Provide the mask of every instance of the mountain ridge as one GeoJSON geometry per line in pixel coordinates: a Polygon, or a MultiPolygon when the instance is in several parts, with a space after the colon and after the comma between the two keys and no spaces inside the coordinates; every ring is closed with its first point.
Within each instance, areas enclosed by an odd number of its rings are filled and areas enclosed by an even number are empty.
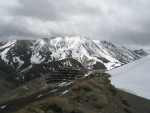
{"type": "Polygon", "coordinates": [[[78,66],[83,67],[89,69],[104,69],[109,70],[122,65],[138,59],[147,55],[148,55],[148,52],[144,51],[135,51],[128,49],[125,47],[118,47],[111,43],[106,41],[100,41],[92,40],[88,38],[80,36],[75,36],[73,37],[68,36],[64,37],[43,38],[36,40],[20,40],[6,41],[2,41],[0,45],[0,57],[5,63],[5,64],[10,66],[16,71],[16,75],[13,77],[18,80],[24,79],[27,77],[27,73],[21,74],[20,73],[25,70],[28,74],[32,69],[34,71],[28,76],[37,75],[33,75],[38,72],[39,76],[44,74],[46,73],[41,73],[41,74],[33,68],[34,66],[32,65],[43,65],[43,69],[45,65],[49,65],[50,68],[52,64],[57,61],[59,65],[55,66],[51,69],[46,68],[45,72],[51,71],[62,66],[78,66]],[[66,62],[61,62],[63,60],[66,62]],[[68,60],[71,58],[71,61],[68,60]],[[79,65],[74,65],[77,64],[79,65]]]}

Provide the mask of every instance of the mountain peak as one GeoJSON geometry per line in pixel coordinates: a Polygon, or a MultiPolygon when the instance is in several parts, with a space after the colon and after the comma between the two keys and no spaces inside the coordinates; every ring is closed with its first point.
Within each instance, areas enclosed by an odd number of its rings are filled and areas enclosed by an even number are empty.
{"type": "MultiPolygon", "coordinates": [[[[102,69],[106,68],[108,70],[112,69],[123,64],[127,63],[140,58],[144,56],[141,52],[135,51],[133,51],[129,49],[119,48],[113,44],[109,42],[105,41],[102,41],[92,40],[86,37],[82,36],[66,36],[64,37],[43,38],[36,40],[15,40],[11,41],[1,42],[0,47],[0,57],[6,64],[7,65],[11,65],[13,69],[17,71],[18,75],[17,76],[21,77],[25,76],[25,73],[27,73],[34,69],[34,65],[45,65],[50,64],[54,62],[58,62],[57,67],[60,67],[65,65],[72,66],[77,66],[75,62],[76,61],[80,63],[86,68],[91,69],[102,69]],[[69,58],[76,60],[72,62],[65,60],[65,62],[59,62],[61,61],[69,58]]],[[[56,65],[52,67],[54,68],[45,68],[45,66],[41,67],[48,71],[56,69],[56,65]]]]}

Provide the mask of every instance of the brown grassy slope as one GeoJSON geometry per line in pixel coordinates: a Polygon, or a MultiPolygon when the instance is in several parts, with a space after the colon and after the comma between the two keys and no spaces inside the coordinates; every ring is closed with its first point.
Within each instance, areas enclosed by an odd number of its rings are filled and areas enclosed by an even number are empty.
{"type": "Polygon", "coordinates": [[[119,91],[119,93],[130,106],[130,108],[131,106],[133,110],[134,108],[134,112],[137,113],[150,113],[150,100],[145,99],[137,96],[123,91],[119,91]]]}
{"type": "Polygon", "coordinates": [[[23,108],[16,112],[17,113],[132,113],[132,110],[131,110],[129,105],[126,103],[124,101],[120,96],[117,89],[116,89],[111,85],[109,79],[108,81],[107,77],[103,76],[104,77],[95,77],[87,79],[79,80],[73,84],[73,85],[68,92],[63,95],[62,94],[58,95],[57,95],[43,99],[40,101],[32,103],[23,108]]]}
{"type": "MultiPolygon", "coordinates": [[[[15,99],[26,97],[27,97],[34,94],[44,90],[52,87],[57,85],[62,81],[55,83],[47,84],[46,79],[47,78],[50,76],[51,72],[49,73],[46,74],[46,75],[39,77],[36,78],[32,80],[20,85],[20,86],[17,87],[12,90],[8,90],[4,95],[4,90],[2,89],[6,89],[6,87],[7,85],[12,86],[12,84],[11,84],[7,82],[6,83],[0,76],[0,104],[4,102],[9,101],[15,99]],[[2,87],[1,89],[1,86],[5,86],[4,88],[2,87]],[[4,85],[4,81],[5,83],[4,85]]],[[[84,69],[83,69],[81,70],[80,70],[78,74],[80,75],[84,75],[86,73],[87,73],[88,70],[84,69]]],[[[68,67],[60,67],[63,68],[70,68],[68,67]]],[[[79,69],[77,68],[72,68],[75,69],[79,69]]]]}
{"type": "MultiPolygon", "coordinates": [[[[18,86],[18,87],[12,90],[6,91],[8,92],[4,94],[4,92],[0,93],[2,94],[0,97],[0,103],[14,99],[21,98],[28,96],[29,96],[38,92],[49,87],[47,83],[46,85],[45,77],[47,76],[41,77],[43,76],[39,77],[31,81],[27,82],[22,85],[18,86]]],[[[1,82],[1,78],[0,81],[0,90],[1,88],[1,84],[2,84],[6,86],[7,85],[3,84],[4,80],[1,82]]],[[[7,82],[8,85],[12,85],[11,84],[7,82]]],[[[1,89],[0,91],[2,91],[1,89]]]]}

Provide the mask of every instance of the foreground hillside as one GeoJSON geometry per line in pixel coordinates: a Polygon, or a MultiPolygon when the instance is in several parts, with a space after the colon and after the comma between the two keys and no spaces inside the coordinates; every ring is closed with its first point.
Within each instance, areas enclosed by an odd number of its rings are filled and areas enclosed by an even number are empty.
{"type": "Polygon", "coordinates": [[[62,66],[85,67],[83,68],[90,69],[104,69],[109,70],[122,65],[138,59],[142,57],[147,55],[148,53],[143,50],[138,50],[134,51],[126,48],[124,47],[118,47],[113,44],[109,42],[103,41],[98,41],[92,40],[88,38],[79,36],[74,37],[70,37],[66,36],[67,37],[62,37],[44,38],[37,40],[22,40],[4,41],[0,42],[0,58],[7,66],[11,66],[11,67],[15,73],[10,73],[14,76],[11,77],[16,80],[20,83],[24,83],[25,82],[33,79],[39,76],[45,75],[46,73],[57,69],[62,66]]]}
{"type": "Polygon", "coordinates": [[[140,59],[125,65],[118,68],[114,69],[108,72],[112,75],[110,79],[112,84],[116,86],[115,87],[122,89],[126,91],[142,97],[145,98],[149,99],[150,101],[150,86],[149,88],[150,84],[150,70],[149,72],[150,66],[150,56],[146,56],[146,57],[140,59]]]}
{"type": "MultiPolygon", "coordinates": [[[[37,100],[32,101],[34,97],[31,94],[32,99],[28,97],[25,98],[21,100],[22,99],[14,100],[17,102],[12,105],[14,107],[9,106],[9,103],[4,103],[6,104],[6,108],[5,108],[0,112],[8,112],[13,111],[17,113],[94,113],[98,112],[105,113],[131,113],[132,110],[127,104],[121,97],[116,89],[111,85],[109,80],[106,78],[107,74],[97,74],[96,77],[89,77],[82,79],[77,80],[73,83],[67,85],[63,85],[63,83],[61,83],[61,89],[57,88],[57,90],[55,89],[51,90],[52,94],[47,96],[43,97],[45,93],[41,93],[43,94],[39,96],[36,96],[37,100]],[[25,106],[26,101],[28,101],[28,105],[25,107],[22,106],[25,106]],[[19,107],[24,107],[20,109],[19,107]],[[18,103],[19,105],[16,104],[18,103]],[[16,111],[13,110],[18,110],[16,111]]],[[[14,102],[9,101],[12,103],[14,102]]]]}
{"type": "Polygon", "coordinates": [[[79,81],[74,84],[67,90],[60,94],[50,97],[47,98],[37,102],[33,103],[18,111],[18,113],[27,113],[25,112],[31,113],[35,112],[40,113],[84,113],[94,113],[98,112],[105,113],[130,113],[131,111],[130,107],[127,106],[121,98],[117,92],[117,90],[110,85],[108,79],[107,79],[103,77],[96,77],[92,78],[79,81]]]}
{"type": "MultiPolygon", "coordinates": [[[[37,92],[35,92],[32,94],[28,95],[24,93],[25,91],[16,92],[19,95],[13,99],[5,102],[0,103],[0,112],[3,113],[36,113],[149,113],[150,108],[149,110],[150,101],[145,99],[140,98],[122,91],[120,91],[115,88],[110,84],[110,80],[108,79],[109,75],[105,73],[102,73],[98,71],[91,71],[86,73],[85,75],[82,71],[82,77],[76,78],[73,80],[68,81],[45,83],[49,86],[45,88],[47,89],[42,89],[37,92]],[[141,105],[140,102],[141,102],[145,103],[141,105]]],[[[31,92],[30,87],[31,89],[32,85],[30,85],[25,88],[29,88],[28,92],[31,92]]],[[[39,83],[41,82],[37,82],[39,85],[39,87],[43,85],[39,83]]],[[[35,81],[33,82],[36,83],[35,81]]],[[[45,81],[40,81],[43,82],[45,81]]],[[[32,81],[31,84],[33,83],[32,81]]],[[[14,95],[15,91],[13,94],[14,95]]]]}
{"type": "Polygon", "coordinates": [[[13,70],[10,66],[6,65],[0,58],[0,96],[4,95],[6,92],[9,92],[13,89],[17,87],[17,85],[13,78],[14,74],[13,76],[14,72],[13,70]]]}

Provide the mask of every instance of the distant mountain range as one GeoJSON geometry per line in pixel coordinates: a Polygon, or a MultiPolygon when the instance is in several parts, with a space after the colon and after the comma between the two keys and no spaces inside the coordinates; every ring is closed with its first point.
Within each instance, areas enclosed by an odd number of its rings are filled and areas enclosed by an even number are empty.
{"type": "Polygon", "coordinates": [[[71,37],[67,36],[65,37],[41,38],[42,39],[34,40],[22,40],[4,41],[0,42],[0,63],[3,65],[0,65],[0,72],[3,72],[9,75],[11,75],[11,79],[18,80],[16,81],[24,82],[36,77],[46,74],[46,73],[54,70],[57,69],[62,66],[67,66],[80,67],[90,69],[105,69],[109,70],[122,65],[141,58],[149,54],[150,53],[142,49],[138,50],[131,50],[125,47],[118,47],[113,44],[109,42],[105,41],[92,40],[88,38],[79,36],[71,37]]]}

